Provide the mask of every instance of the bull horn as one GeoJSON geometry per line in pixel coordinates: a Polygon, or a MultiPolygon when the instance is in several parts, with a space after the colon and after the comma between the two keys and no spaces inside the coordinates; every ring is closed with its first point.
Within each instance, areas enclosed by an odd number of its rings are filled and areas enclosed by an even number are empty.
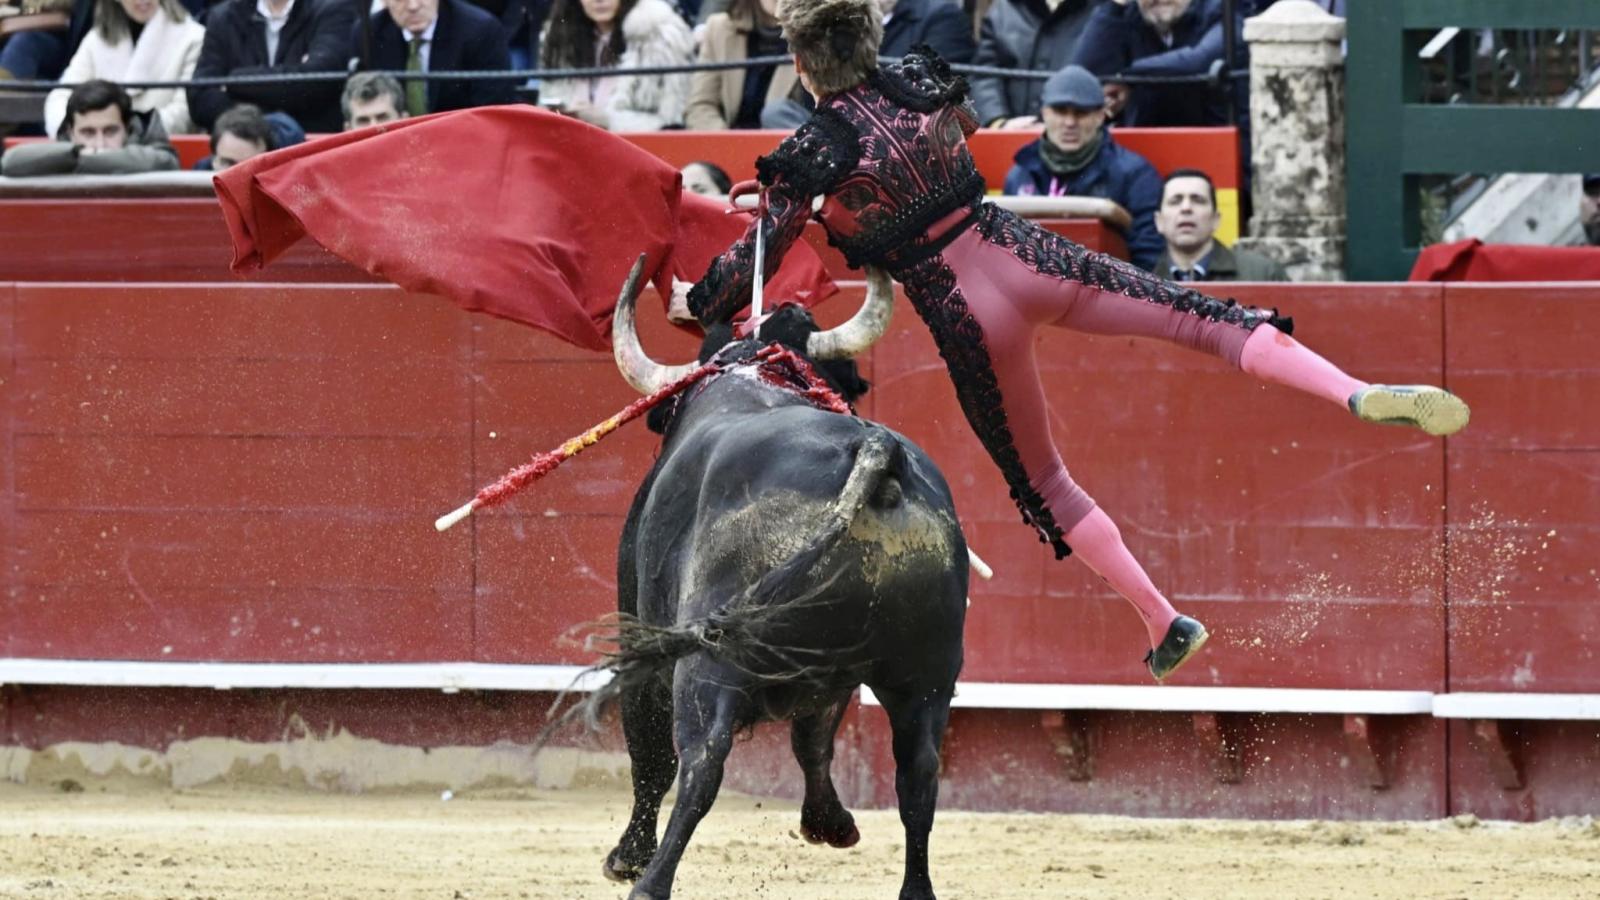
{"type": "Polygon", "coordinates": [[[664,366],[651,359],[645,352],[640,344],[635,326],[635,306],[646,258],[642,253],[632,269],[620,293],[614,314],[612,342],[615,360],[624,379],[641,394],[650,395],[686,375],[696,367],[693,363],[676,366],[664,366]]]}
{"type": "Polygon", "coordinates": [[[848,321],[830,330],[813,333],[807,341],[807,353],[814,360],[831,360],[851,358],[865,351],[886,333],[891,319],[893,307],[893,282],[886,272],[874,267],[867,267],[867,297],[859,311],[848,321]]]}

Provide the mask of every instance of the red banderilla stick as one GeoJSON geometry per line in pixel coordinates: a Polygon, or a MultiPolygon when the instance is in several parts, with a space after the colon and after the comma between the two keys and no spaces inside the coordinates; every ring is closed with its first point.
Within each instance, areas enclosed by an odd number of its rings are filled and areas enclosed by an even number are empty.
{"type": "Polygon", "coordinates": [[[562,463],[595,444],[622,425],[643,414],[664,400],[722,368],[714,361],[700,366],[676,381],[632,403],[619,412],[580,435],[570,439],[554,450],[537,454],[527,463],[513,469],[492,484],[480,490],[470,502],[435,520],[436,530],[443,532],[481,508],[499,504],[556,468],[562,463]]]}

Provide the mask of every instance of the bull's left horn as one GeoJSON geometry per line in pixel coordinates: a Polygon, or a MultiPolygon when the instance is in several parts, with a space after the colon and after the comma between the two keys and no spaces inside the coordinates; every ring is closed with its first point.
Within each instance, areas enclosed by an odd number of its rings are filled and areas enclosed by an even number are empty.
{"type": "Polygon", "coordinates": [[[683,377],[696,367],[693,363],[676,366],[664,366],[651,359],[642,349],[635,326],[635,306],[646,258],[642,253],[632,269],[619,296],[612,323],[614,357],[624,379],[641,394],[649,395],[683,377]]]}
{"type": "Polygon", "coordinates": [[[883,270],[868,266],[867,271],[867,297],[859,311],[848,321],[832,329],[812,334],[807,343],[808,356],[817,360],[829,360],[849,358],[862,353],[886,333],[891,319],[893,307],[893,281],[883,270]]]}

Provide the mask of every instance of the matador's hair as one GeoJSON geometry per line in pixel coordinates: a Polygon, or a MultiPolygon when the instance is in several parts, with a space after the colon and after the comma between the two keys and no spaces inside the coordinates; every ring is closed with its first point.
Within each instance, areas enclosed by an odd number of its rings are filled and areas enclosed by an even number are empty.
{"type": "Polygon", "coordinates": [[[864,81],[877,67],[878,52],[883,36],[882,14],[876,0],[778,0],[777,15],[789,47],[805,70],[813,88],[822,95],[829,95],[849,89],[864,81]]]}

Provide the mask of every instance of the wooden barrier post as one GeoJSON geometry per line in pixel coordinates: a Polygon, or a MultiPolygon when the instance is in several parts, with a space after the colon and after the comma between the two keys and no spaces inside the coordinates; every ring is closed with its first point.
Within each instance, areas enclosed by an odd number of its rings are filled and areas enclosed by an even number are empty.
{"type": "Polygon", "coordinates": [[[1251,46],[1252,197],[1255,205],[1249,235],[1238,243],[1282,262],[1296,281],[1336,281],[1344,279],[1346,217],[1343,59],[1340,48],[1345,32],[1345,20],[1331,16],[1308,0],[1283,0],[1245,23],[1244,36],[1251,46]]]}

